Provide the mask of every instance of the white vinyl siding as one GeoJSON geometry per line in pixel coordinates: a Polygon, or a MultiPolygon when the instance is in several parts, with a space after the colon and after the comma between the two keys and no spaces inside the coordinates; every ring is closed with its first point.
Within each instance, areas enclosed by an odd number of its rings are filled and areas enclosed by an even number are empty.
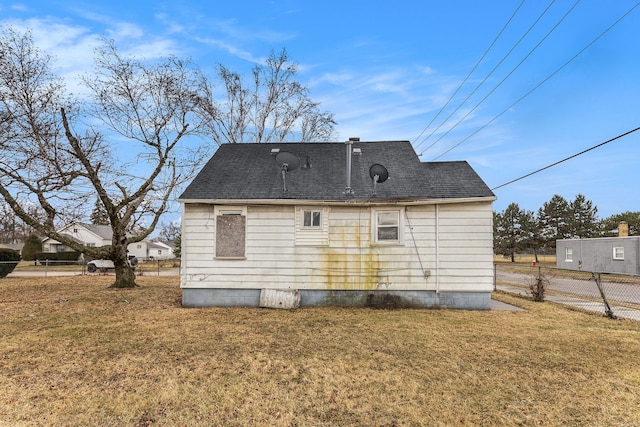
{"type": "Polygon", "coordinates": [[[184,205],[182,243],[182,287],[309,289],[378,289],[417,290],[436,290],[436,277],[440,291],[491,291],[493,287],[492,211],[490,202],[439,205],[437,220],[435,205],[410,206],[402,209],[392,207],[386,211],[401,211],[399,237],[404,244],[379,245],[374,242],[372,228],[373,212],[386,210],[364,206],[299,207],[270,205],[245,207],[242,212],[246,217],[245,256],[241,259],[216,259],[216,214],[225,208],[198,204],[184,205]],[[304,210],[321,211],[320,227],[304,227],[304,210]],[[313,230],[319,234],[305,234],[313,230]]]}

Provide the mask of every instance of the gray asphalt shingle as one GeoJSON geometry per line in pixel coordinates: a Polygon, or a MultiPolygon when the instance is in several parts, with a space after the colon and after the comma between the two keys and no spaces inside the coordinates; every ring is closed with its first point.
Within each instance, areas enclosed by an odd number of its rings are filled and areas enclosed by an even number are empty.
{"type": "Polygon", "coordinates": [[[346,143],[280,143],[258,144],[223,144],[178,199],[185,200],[242,199],[247,200],[280,199],[325,200],[331,201],[364,200],[451,198],[493,197],[493,193],[469,165],[463,161],[422,163],[408,141],[382,141],[378,142],[354,142],[351,148],[360,148],[361,154],[353,154],[351,180],[352,194],[345,194],[346,178],[346,143]],[[294,154],[300,161],[300,167],[286,173],[286,192],[283,191],[283,180],[280,166],[276,161],[277,155],[271,154],[274,149],[294,154]],[[388,181],[377,185],[375,197],[369,170],[374,163],[384,165],[390,175],[388,181]]]}

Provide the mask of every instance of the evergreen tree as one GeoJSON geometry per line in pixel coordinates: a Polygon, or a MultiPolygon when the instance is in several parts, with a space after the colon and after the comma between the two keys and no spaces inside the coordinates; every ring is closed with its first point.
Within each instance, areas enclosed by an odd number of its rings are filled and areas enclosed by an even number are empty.
{"type": "Polygon", "coordinates": [[[176,237],[174,241],[174,255],[178,258],[182,257],[181,256],[181,235],[180,235],[176,237]]]}
{"type": "Polygon", "coordinates": [[[98,225],[109,225],[110,223],[109,219],[108,214],[104,206],[97,197],[95,203],[94,208],[90,216],[91,224],[98,225]]]}
{"type": "Polygon", "coordinates": [[[494,253],[510,256],[511,262],[515,262],[515,253],[525,248],[527,241],[527,236],[522,226],[527,213],[519,207],[517,203],[511,203],[505,210],[500,213],[494,213],[494,253]]]}
{"type": "Polygon", "coordinates": [[[630,237],[640,235],[640,212],[625,211],[624,213],[613,215],[604,219],[600,223],[601,234],[606,237],[617,236],[618,230],[618,226],[621,221],[626,221],[628,225],[630,237]]]}
{"type": "Polygon", "coordinates": [[[572,221],[571,216],[571,212],[569,204],[562,196],[556,194],[538,210],[538,223],[542,242],[546,247],[555,248],[556,244],[556,240],[570,238],[570,229],[569,225],[572,221]]]}
{"type": "Polygon", "coordinates": [[[27,261],[32,261],[36,259],[36,254],[42,252],[42,241],[38,235],[32,232],[27,238],[22,250],[22,258],[27,261]]]}
{"type": "Polygon", "coordinates": [[[569,206],[570,210],[569,225],[569,236],[572,238],[588,238],[597,237],[599,226],[597,216],[597,208],[591,201],[586,199],[584,195],[578,194],[569,206]]]}

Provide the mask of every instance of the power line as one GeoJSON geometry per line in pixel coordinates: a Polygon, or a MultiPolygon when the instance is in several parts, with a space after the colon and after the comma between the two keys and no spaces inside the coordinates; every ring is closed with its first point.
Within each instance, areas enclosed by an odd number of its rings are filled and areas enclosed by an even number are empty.
{"type": "MultiPolygon", "coordinates": [[[[452,116],[480,89],[493,74],[504,62],[534,28],[555,2],[555,0],[552,0],[549,4],[531,25],[522,35],[519,39],[484,78],[476,86],[458,106],[427,136],[416,146],[416,151],[421,146],[443,126],[447,123],[452,116]]],[[[419,154],[421,155],[432,147],[443,138],[441,137],[426,148],[419,154]]],[[[437,117],[457,93],[462,86],[462,84],[436,116],[437,117]]],[[[458,122],[446,133],[448,133],[460,124],[458,122]]],[[[432,124],[436,117],[434,117],[425,130],[432,124]]],[[[508,22],[515,16],[516,10],[508,22]]],[[[498,88],[496,86],[489,95],[498,88]]],[[[506,24],[505,26],[500,34],[506,29],[506,24]]],[[[518,8],[518,9],[522,6],[522,2],[518,8]]],[[[497,37],[493,42],[497,41],[497,37]]],[[[514,69],[510,74],[513,73],[514,69]]],[[[474,109],[477,108],[478,104],[474,109]]]]}
{"type": "MultiPolygon", "coordinates": [[[[454,98],[487,55],[507,28],[526,0],[522,0],[511,16],[492,42],[467,75],[462,82],[446,102],[437,113],[414,140],[415,142],[421,137],[440,115],[454,98]]],[[[416,148],[416,149],[428,139],[433,133],[433,132],[423,140],[416,148]]],[[[436,130],[440,128],[441,124],[436,130]]],[[[447,118],[445,122],[449,119],[447,118]]]]}
{"type": "Polygon", "coordinates": [[[501,188],[538,173],[548,169],[569,160],[579,156],[602,146],[640,130],[640,127],[636,127],[638,128],[633,129],[608,140],[591,147],[578,153],[561,160],[549,165],[527,174],[503,184],[502,184],[491,189],[492,191],[501,188]]]}
{"type": "Polygon", "coordinates": [[[602,32],[583,48],[567,61],[535,86],[482,126],[459,142],[433,159],[436,160],[442,157],[465,142],[488,126],[511,109],[552,78],[563,69],[594,44],[640,5],[639,1],[617,20],[602,32]]]}
{"type": "MultiPolygon", "coordinates": [[[[572,7],[568,10],[544,36],[524,57],[496,86],[492,89],[469,111],[450,128],[428,147],[423,152],[430,148],[440,141],[456,128],[499,88],[542,44],[560,25],[575,8],[581,0],[576,0],[572,7]]],[[[543,16],[546,11],[537,19],[539,20],[543,16]]],[[[527,32],[528,33],[533,27],[532,25],[527,32]]],[[[519,44],[522,39],[517,42],[519,44]]]]}

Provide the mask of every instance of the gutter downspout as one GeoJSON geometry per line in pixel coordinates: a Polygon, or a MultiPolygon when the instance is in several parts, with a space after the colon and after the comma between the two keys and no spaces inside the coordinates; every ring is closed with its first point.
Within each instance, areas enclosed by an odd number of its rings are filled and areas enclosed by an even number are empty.
{"type": "Polygon", "coordinates": [[[439,204],[436,204],[435,207],[435,263],[436,295],[439,295],[439,204]]]}

